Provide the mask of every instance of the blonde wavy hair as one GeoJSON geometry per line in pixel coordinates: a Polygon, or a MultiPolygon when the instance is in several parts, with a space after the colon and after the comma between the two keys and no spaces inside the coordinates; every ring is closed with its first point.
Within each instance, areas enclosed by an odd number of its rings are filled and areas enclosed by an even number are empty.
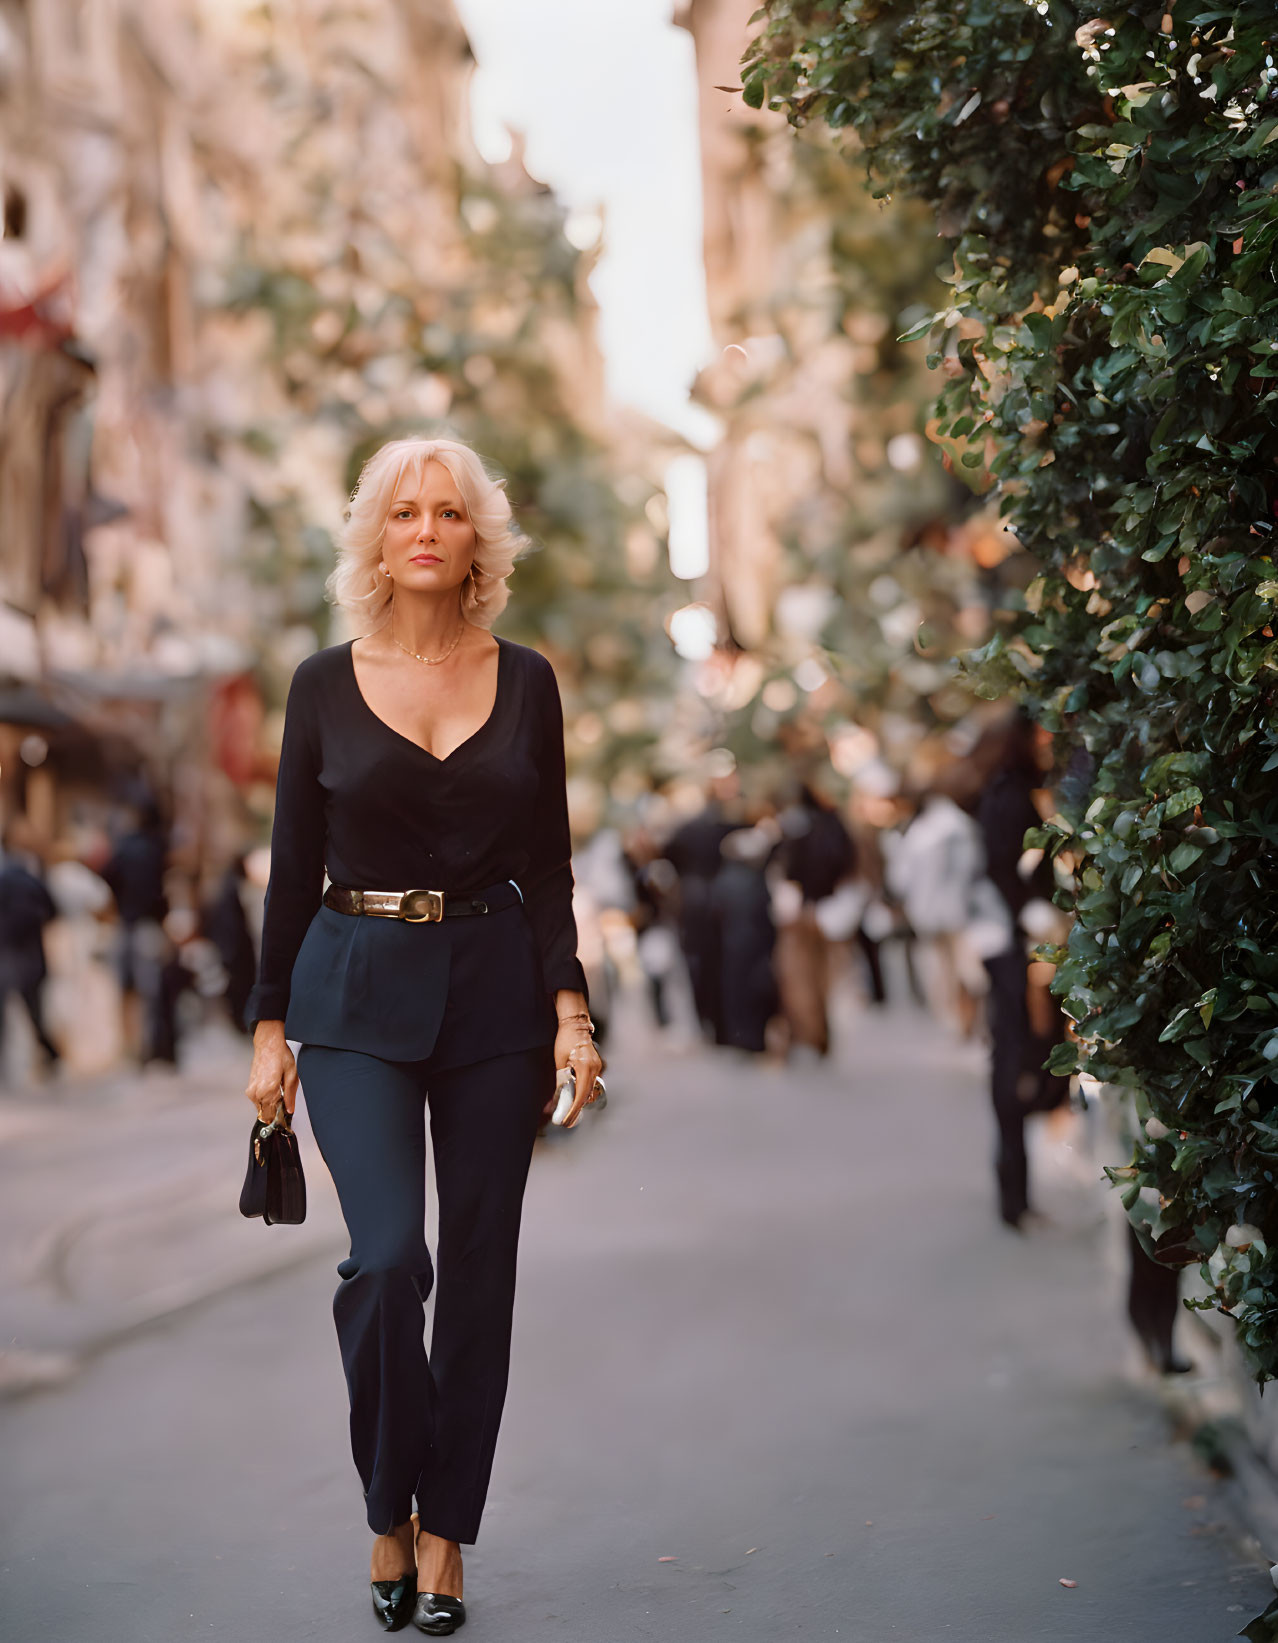
{"type": "Polygon", "coordinates": [[[437,461],[450,472],[475,531],[476,546],[472,567],[461,587],[461,609],[468,620],[488,628],[504,608],[509,596],[508,579],[525,544],[512,528],[512,509],[504,489],[506,481],[491,474],[473,448],[458,439],[442,437],[411,437],[386,442],[365,462],[351,496],[339,536],[337,565],[326,582],[330,600],[355,615],[369,633],[387,621],[394,587],[377,569],[391,505],[406,475],[420,483],[426,463],[437,461]]]}

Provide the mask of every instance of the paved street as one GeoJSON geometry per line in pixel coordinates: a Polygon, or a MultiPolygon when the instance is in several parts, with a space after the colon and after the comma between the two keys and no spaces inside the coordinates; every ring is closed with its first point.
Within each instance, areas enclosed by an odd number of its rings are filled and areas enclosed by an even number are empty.
{"type": "MultiPolygon", "coordinates": [[[[1051,1228],[1024,1239],[1002,1232],[991,1211],[980,1057],[913,1012],[848,1016],[837,1065],[791,1072],[652,1045],[633,1015],[611,1060],[609,1110],[540,1146],[527,1203],[512,1385],[484,1531],[466,1566],[472,1643],[708,1643],[805,1638],[875,1643],[1212,1643],[1229,1638],[1268,1599],[1268,1575],[1242,1548],[1217,1484],[1170,1432],[1153,1388],[1134,1376],[1082,1125],[1036,1141],[1051,1228]]],[[[212,1637],[259,1643],[371,1638],[361,1500],[346,1446],[344,1393],[329,1309],[339,1237],[313,1148],[307,1149],[315,1210],[307,1229],[233,1227],[290,1268],[247,1284],[199,1215],[186,1243],[166,1244],[162,1216],[144,1241],[156,1271],[186,1262],[222,1292],[92,1353],[63,1383],[0,1403],[4,1479],[0,1628],[5,1639],[145,1643],[212,1637]]],[[[209,1171],[194,1198],[238,1185],[246,1107],[205,1087],[189,1110],[209,1171]]],[[[93,1345],[75,1284],[36,1306],[29,1265],[7,1281],[30,1350],[93,1345]]],[[[123,1102],[149,1177],[189,1166],[178,1096],[170,1090],[150,1131],[123,1102]]],[[[125,1239],[101,1276],[136,1311],[125,1239]]],[[[11,1126],[0,1146],[0,1187],[19,1149],[49,1145],[11,1126]]],[[[130,1151],[98,1140],[104,1179],[130,1151]]]]}
{"type": "Polygon", "coordinates": [[[332,1245],[343,1234],[331,1185],[322,1172],[315,1177],[316,1201],[307,1222],[264,1241],[261,1226],[238,1217],[235,1206],[246,1163],[251,1110],[240,1097],[248,1054],[243,1040],[216,1027],[201,1029],[184,1047],[182,1074],[151,1066],[143,1074],[127,1069],[86,1081],[58,1078],[22,1093],[8,1089],[0,1100],[0,1393],[63,1381],[84,1355],[142,1325],[253,1277],[288,1266],[332,1245]]]}

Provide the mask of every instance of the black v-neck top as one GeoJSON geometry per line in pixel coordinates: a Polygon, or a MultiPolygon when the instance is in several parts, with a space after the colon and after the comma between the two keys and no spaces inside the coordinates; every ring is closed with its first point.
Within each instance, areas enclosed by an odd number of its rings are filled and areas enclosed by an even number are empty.
{"type": "Polygon", "coordinates": [[[566,795],[562,705],[550,662],[530,648],[499,637],[495,706],[484,724],[442,760],[395,730],[373,712],[358,687],[350,642],[320,651],[298,666],[289,689],[280,759],[258,979],[245,1012],[246,1021],[287,1018],[295,961],[313,920],[325,919],[365,942],[378,942],[402,964],[404,939],[416,939],[416,951],[427,951],[416,932],[447,932],[451,941],[462,926],[498,926],[502,913],[423,926],[340,914],[321,908],[325,870],[336,885],[381,889],[424,888],[466,893],[512,878],[522,894],[546,993],[562,988],[586,991],[572,906],[573,881],[566,795]]]}

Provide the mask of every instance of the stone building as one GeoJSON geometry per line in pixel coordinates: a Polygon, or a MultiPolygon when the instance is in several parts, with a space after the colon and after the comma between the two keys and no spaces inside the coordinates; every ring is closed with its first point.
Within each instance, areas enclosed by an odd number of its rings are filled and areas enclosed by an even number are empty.
{"type": "MultiPolygon", "coordinates": [[[[0,0],[0,170],[4,232],[0,240],[0,509],[0,808],[37,808],[45,832],[61,825],[68,802],[123,771],[172,797],[198,850],[221,854],[266,811],[284,682],[303,653],[334,636],[322,595],[336,521],[359,460],[386,436],[446,424],[490,453],[511,474],[537,536],[570,570],[584,520],[623,558],[652,487],[618,495],[615,454],[636,441],[607,408],[588,277],[595,253],[568,244],[560,205],[514,154],[498,167],[479,158],[467,123],[471,48],[449,0],[281,0],[268,8],[215,0],[0,0]]],[[[529,636],[546,637],[532,610],[529,636]]]]}
{"type": "Polygon", "coordinates": [[[954,686],[951,656],[984,636],[990,616],[984,570],[1006,556],[1011,543],[925,438],[925,407],[936,392],[922,344],[902,346],[895,339],[943,297],[934,226],[908,204],[876,202],[860,168],[822,131],[797,133],[779,113],[748,108],[740,95],[740,62],[751,35],[752,0],[685,0],[675,19],[694,36],[699,87],[705,260],[710,318],[719,353],[698,377],[694,396],[718,413],[725,433],[707,459],[711,564],[703,595],[717,618],[718,650],[706,666],[705,696],[720,714],[720,729],[743,761],[767,761],[782,742],[795,758],[817,757],[832,736],[837,766],[886,753],[890,766],[903,769],[921,738],[967,713],[971,697],[954,686]]]}

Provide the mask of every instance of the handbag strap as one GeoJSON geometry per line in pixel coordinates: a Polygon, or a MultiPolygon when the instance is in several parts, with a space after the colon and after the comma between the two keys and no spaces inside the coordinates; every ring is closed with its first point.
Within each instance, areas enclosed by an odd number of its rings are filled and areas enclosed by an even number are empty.
{"type": "Polygon", "coordinates": [[[291,1120],[281,1095],[277,1102],[274,1118],[268,1121],[262,1117],[262,1107],[258,1106],[258,1117],[261,1128],[259,1134],[259,1139],[265,1139],[277,1130],[282,1130],[287,1133],[292,1133],[291,1120]]]}

